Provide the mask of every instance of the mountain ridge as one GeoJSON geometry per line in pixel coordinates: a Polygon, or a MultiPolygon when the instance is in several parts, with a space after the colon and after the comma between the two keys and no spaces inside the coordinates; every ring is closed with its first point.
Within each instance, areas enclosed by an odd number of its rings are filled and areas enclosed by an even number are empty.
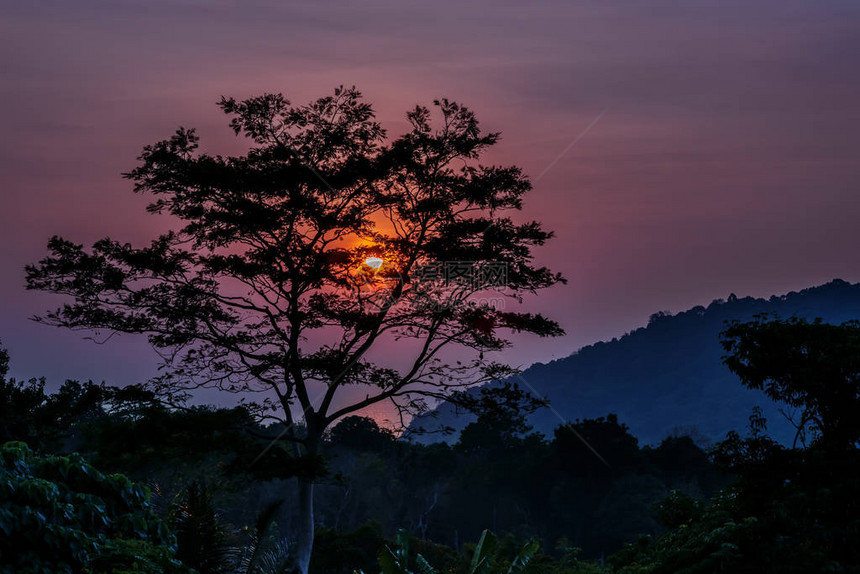
{"type": "MultiPolygon", "coordinates": [[[[828,283],[768,298],[738,297],[732,293],[727,299],[715,299],[707,307],[700,305],[676,314],[665,312],[654,313],[646,326],[639,327],[618,338],[585,346],[568,356],[545,363],[535,363],[510,380],[549,400],[552,408],[540,410],[527,418],[536,431],[549,435],[555,427],[565,421],[617,414],[620,422],[627,424],[642,444],[655,444],[671,434],[691,433],[705,443],[721,440],[730,429],[743,433],[753,406],[760,406],[767,420],[770,434],[779,441],[790,444],[796,432],[780,411],[780,407],[760,392],[744,388],[723,364],[719,335],[729,320],[746,321],[763,312],[785,318],[794,316],[811,320],[817,317],[830,324],[860,319],[860,286],[835,278],[828,283]]],[[[474,416],[456,413],[451,404],[442,404],[431,414],[416,418],[409,428],[429,430],[448,425],[459,432],[474,416]]],[[[440,440],[436,434],[414,435],[421,443],[440,440]]],[[[456,440],[457,432],[445,440],[456,440]]]]}

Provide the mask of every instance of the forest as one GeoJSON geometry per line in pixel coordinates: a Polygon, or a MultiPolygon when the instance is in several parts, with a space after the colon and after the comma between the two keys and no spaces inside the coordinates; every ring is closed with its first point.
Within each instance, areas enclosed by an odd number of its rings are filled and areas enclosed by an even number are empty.
{"type": "MultiPolygon", "coordinates": [[[[689,436],[668,436],[656,447],[642,447],[615,414],[556,427],[551,437],[532,432],[517,401],[496,401],[463,430],[456,441],[421,444],[379,427],[372,418],[347,416],[327,433],[319,454],[299,459],[278,441],[268,442],[280,429],[259,424],[244,407],[221,408],[172,402],[144,388],[67,381],[56,393],[46,393],[44,380],[19,381],[6,377],[9,355],[0,355],[2,470],[0,564],[5,572],[289,572],[291,510],[297,503],[293,478],[309,474],[317,479],[316,535],[311,572],[538,572],[542,573],[641,572],[850,572],[858,570],[858,476],[860,323],[838,325],[761,316],[752,322],[731,324],[722,335],[726,364],[746,386],[763,389],[774,401],[801,409],[794,445],[785,446],[770,438],[760,410],[751,412],[746,434],[733,433],[705,450],[689,436]]],[[[495,392],[516,398],[523,391],[509,385],[495,392]]]]}

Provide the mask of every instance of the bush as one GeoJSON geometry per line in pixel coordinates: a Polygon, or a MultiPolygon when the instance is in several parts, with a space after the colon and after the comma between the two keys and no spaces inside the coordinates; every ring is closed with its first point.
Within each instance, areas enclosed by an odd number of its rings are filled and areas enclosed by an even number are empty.
{"type": "Polygon", "coordinates": [[[76,454],[65,456],[36,456],[24,442],[9,442],[0,447],[0,572],[7,573],[132,573],[192,573],[175,558],[175,538],[149,506],[149,491],[120,474],[104,475],[76,454]]]}

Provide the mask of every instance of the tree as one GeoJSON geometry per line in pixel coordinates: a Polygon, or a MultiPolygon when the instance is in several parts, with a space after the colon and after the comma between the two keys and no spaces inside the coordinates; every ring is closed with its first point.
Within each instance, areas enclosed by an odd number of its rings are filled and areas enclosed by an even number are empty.
{"type": "Polygon", "coordinates": [[[0,443],[10,441],[24,441],[32,443],[37,442],[38,420],[38,412],[47,398],[44,391],[45,379],[32,379],[27,382],[19,381],[13,378],[7,380],[6,375],[8,371],[9,359],[8,352],[0,346],[0,443]]]}
{"type": "Polygon", "coordinates": [[[819,319],[811,323],[803,319],[793,318],[785,320],[760,315],[752,322],[731,324],[722,334],[722,346],[728,354],[724,359],[725,363],[747,387],[762,390],[773,400],[785,403],[801,410],[801,419],[795,423],[800,437],[809,427],[818,434],[817,442],[823,447],[837,450],[854,449],[860,439],[860,322],[852,321],[839,325],[824,324],[819,319]]]}
{"type": "MultiPolygon", "coordinates": [[[[484,354],[510,345],[502,334],[512,331],[555,337],[563,331],[547,317],[517,310],[523,296],[564,280],[560,275],[532,263],[532,249],[552,236],[536,222],[515,223],[507,213],[519,209],[530,184],[519,168],[480,165],[479,156],[498,141],[499,133],[483,133],[472,110],[443,98],[433,103],[441,124],[434,128],[429,108],[418,106],[406,114],[411,129],[391,143],[357,90],[337,88],[332,96],[294,107],[281,95],[269,94],[241,101],[222,97],[219,107],[231,117],[231,129],[252,141],[247,155],[224,157],[198,153],[198,135],[181,127],[171,138],[143,148],[139,166],[125,176],[135,182],[135,191],[154,194],[149,212],[170,214],[183,225],[141,248],[104,238],[89,249],[56,236],[49,241],[50,256],[27,268],[27,287],[73,297],[71,303],[36,319],[50,325],[100,332],[144,334],[164,358],[165,375],[152,382],[164,392],[207,386],[234,392],[264,391],[269,397],[251,404],[261,418],[280,421],[287,429],[280,438],[294,442],[297,454],[315,456],[325,429],[340,418],[382,401],[392,402],[405,417],[425,409],[427,399],[442,399],[459,389],[513,372],[484,354]],[[398,364],[371,360],[370,350],[397,346],[398,364]],[[488,291],[507,305],[491,305],[479,298],[488,291]]],[[[301,517],[297,534],[297,568],[306,573],[313,541],[313,477],[298,477],[301,517]]]]}
{"type": "Polygon", "coordinates": [[[546,401],[535,398],[515,384],[506,381],[503,385],[480,388],[477,393],[469,393],[458,399],[461,407],[479,413],[476,421],[467,425],[461,432],[457,447],[462,452],[469,453],[484,450],[495,453],[508,448],[522,448],[521,438],[533,429],[526,421],[526,415],[545,405],[546,401]]]}
{"type": "Polygon", "coordinates": [[[328,441],[333,445],[351,449],[368,450],[382,450],[391,445],[396,437],[392,431],[383,427],[379,427],[377,422],[372,418],[353,415],[346,417],[331,429],[328,441]]]}
{"type": "Polygon", "coordinates": [[[800,409],[801,417],[797,424],[799,436],[809,427],[816,433],[815,441],[787,448],[766,435],[767,425],[759,407],[753,410],[746,439],[733,430],[710,453],[716,465],[734,475],[736,480],[705,506],[675,493],[660,506],[661,517],[670,530],[652,542],[644,538],[611,559],[617,572],[857,572],[860,556],[856,543],[860,530],[857,518],[860,507],[860,457],[858,453],[858,377],[860,373],[860,322],[833,325],[793,318],[784,320],[760,314],[751,322],[730,324],[721,336],[726,365],[750,388],[763,390],[770,398],[800,409]]]}
{"type": "Polygon", "coordinates": [[[83,383],[67,380],[54,395],[45,394],[45,378],[32,378],[25,382],[5,377],[8,371],[8,352],[0,346],[0,443],[11,441],[20,441],[39,451],[56,451],[68,439],[74,424],[103,414],[102,405],[115,389],[89,382],[83,383]]]}

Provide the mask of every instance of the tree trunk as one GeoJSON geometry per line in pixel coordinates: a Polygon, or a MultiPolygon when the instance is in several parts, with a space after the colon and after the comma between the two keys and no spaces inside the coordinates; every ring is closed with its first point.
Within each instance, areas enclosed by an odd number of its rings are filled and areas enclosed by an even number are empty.
{"type": "Polygon", "coordinates": [[[298,516],[296,535],[295,569],[300,574],[308,574],[308,570],[314,541],[314,518],[313,501],[314,479],[307,477],[298,477],[298,491],[299,495],[298,516]]]}

